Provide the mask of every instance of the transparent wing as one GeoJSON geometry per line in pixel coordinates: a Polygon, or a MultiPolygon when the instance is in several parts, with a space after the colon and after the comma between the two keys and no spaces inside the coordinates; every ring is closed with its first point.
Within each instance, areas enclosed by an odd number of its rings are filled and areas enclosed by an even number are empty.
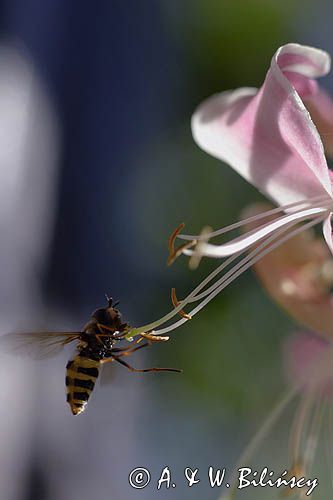
{"type": "Polygon", "coordinates": [[[100,375],[100,385],[103,386],[107,385],[113,382],[114,378],[115,371],[114,368],[114,364],[115,363],[111,362],[104,365],[100,375]]]}
{"type": "Polygon", "coordinates": [[[9,333],[0,337],[0,351],[4,351],[13,354],[28,357],[35,359],[42,359],[56,355],[62,350],[65,345],[75,340],[79,340],[81,332],[31,332],[29,333],[9,333]]]}

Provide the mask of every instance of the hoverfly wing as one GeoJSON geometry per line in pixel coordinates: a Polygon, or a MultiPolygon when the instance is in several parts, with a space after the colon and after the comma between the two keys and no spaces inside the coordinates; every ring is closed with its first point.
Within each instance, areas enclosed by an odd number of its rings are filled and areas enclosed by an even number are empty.
{"type": "Polygon", "coordinates": [[[104,387],[104,386],[108,385],[114,381],[114,376],[115,372],[114,367],[112,362],[111,362],[104,365],[100,375],[100,386],[104,387]]]}
{"type": "Polygon", "coordinates": [[[27,333],[8,333],[0,337],[0,351],[3,350],[8,353],[32,358],[38,360],[53,356],[59,353],[65,345],[75,340],[79,340],[81,332],[31,332],[27,333]]]}

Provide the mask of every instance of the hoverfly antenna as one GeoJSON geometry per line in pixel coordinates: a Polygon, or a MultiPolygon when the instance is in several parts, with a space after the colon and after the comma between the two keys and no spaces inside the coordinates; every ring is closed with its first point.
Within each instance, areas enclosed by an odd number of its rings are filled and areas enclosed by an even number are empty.
{"type": "Polygon", "coordinates": [[[111,307],[115,308],[119,303],[119,301],[116,301],[113,305],[113,301],[112,297],[109,297],[106,293],[105,296],[108,302],[109,307],[111,307]]]}
{"type": "Polygon", "coordinates": [[[112,307],[112,303],[113,301],[112,297],[109,297],[107,293],[105,293],[105,296],[108,303],[109,307],[112,307]]]}

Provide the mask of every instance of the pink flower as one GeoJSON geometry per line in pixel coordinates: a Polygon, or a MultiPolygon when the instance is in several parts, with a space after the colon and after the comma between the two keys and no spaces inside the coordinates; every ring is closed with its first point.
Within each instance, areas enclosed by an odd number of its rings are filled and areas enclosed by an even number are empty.
{"type": "Polygon", "coordinates": [[[215,95],[203,103],[194,114],[192,121],[193,136],[199,145],[206,151],[229,164],[239,173],[279,205],[287,204],[327,193],[332,196],[331,184],[321,140],[303,101],[311,100],[315,106],[317,98],[322,109],[321,92],[314,78],[327,74],[330,68],[330,59],[327,53],[320,50],[295,44],[289,44],[280,48],[274,55],[263,85],[260,89],[244,88],[215,95]]]}
{"type": "MultiPolygon", "coordinates": [[[[333,130],[333,103],[326,93],[319,87],[315,79],[328,73],[330,66],[330,56],[321,50],[296,44],[288,44],[277,50],[273,57],[263,85],[260,89],[246,87],[233,91],[226,91],[209,98],[195,112],[192,119],[192,128],[194,139],[206,151],[227,163],[275,203],[278,207],[218,230],[195,236],[177,234],[178,238],[185,240],[188,244],[176,251],[172,257],[181,253],[195,257],[197,261],[202,256],[221,258],[229,257],[171,312],[162,318],[132,331],[129,335],[156,328],[180,312],[187,304],[198,301],[198,305],[189,313],[192,317],[213,298],[242,273],[284,242],[312,226],[322,223],[324,236],[328,247],[333,251],[331,217],[333,210],[332,175],[328,168],[321,138],[308,110],[312,113],[320,129],[333,130]],[[208,244],[209,239],[255,222],[257,227],[230,241],[219,245],[208,244]]],[[[189,319],[183,316],[178,322],[157,331],[162,334],[168,332],[189,319]]]]}

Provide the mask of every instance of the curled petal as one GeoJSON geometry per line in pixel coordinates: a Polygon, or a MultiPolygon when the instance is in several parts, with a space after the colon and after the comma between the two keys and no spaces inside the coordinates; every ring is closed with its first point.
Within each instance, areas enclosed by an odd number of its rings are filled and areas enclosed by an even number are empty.
{"type": "Polygon", "coordinates": [[[279,49],[274,55],[264,83],[260,89],[246,88],[221,93],[210,98],[201,105],[194,114],[192,120],[192,131],[195,140],[205,151],[228,163],[241,175],[278,204],[282,205],[303,199],[327,193],[332,196],[330,179],[322,142],[318,132],[302,99],[309,99],[317,93],[317,83],[312,79],[326,74],[330,67],[330,59],[327,53],[320,50],[295,44],[287,44],[279,49]]]}

